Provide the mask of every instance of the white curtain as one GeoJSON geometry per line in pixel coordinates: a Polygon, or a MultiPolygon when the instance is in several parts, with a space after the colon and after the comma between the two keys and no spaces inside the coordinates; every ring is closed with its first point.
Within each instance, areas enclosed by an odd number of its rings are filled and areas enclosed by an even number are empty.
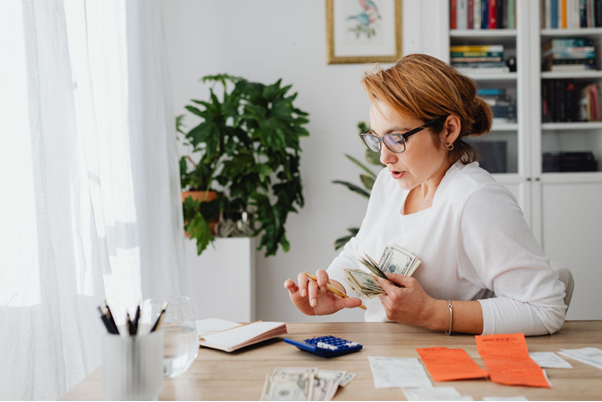
{"type": "Polygon", "coordinates": [[[96,308],[106,296],[119,321],[143,296],[182,292],[181,219],[173,127],[173,118],[168,107],[164,53],[157,1],[1,0],[0,11],[0,399],[57,399],[101,364],[101,336],[104,332],[96,308]]]}

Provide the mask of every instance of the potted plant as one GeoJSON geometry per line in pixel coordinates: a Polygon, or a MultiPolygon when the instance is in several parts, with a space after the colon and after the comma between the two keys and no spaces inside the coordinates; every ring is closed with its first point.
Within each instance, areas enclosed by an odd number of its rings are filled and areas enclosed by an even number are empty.
{"type": "MultiPolygon", "coordinates": [[[[350,155],[346,154],[345,155],[348,159],[363,170],[365,172],[360,175],[360,180],[364,188],[352,183],[338,180],[332,181],[332,183],[344,185],[345,186],[352,191],[364,197],[369,198],[378,173],[374,173],[371,169],[350,155]]],[[[342,247],[353,237],[359,232],[359,228],[353,227],[348,229],[349,234],[335,240],[334,246],[336,251],[337,250],[342,247]]],[[[368,163],[381,167],[385,166],[380,161],[380,154],[366,149],[365,154],[365,158],[368,163]]],[[[360,121],[357,126],[360,134],[368,129],[367,123],[360,121]]]]}
{"type": "Polygon", "coordinates": [[[306,113],[293,106],[297,93],[289,94],[290,86],[281,86],[281,79],[270,85],[248,81],[242,78],[221,74],[202,77],[201,82],[211,84],[209,100],[191,100],[195,104],[186,106],[188,111],[202,119],[200,123],[184,134],[185,140],[199,156],[198,164],[190,158],[183,157],[180,162],[182,183],[190,187],[193,182],[208,190],[213,186],[218,189],[212,201],[208,195],[204,203],[187,196],[184,201],[185,230],[197,241],[197,250],[199,255],[214,238],[208,222],[219,217],[219,229],[215,231],[255,236],[261,236],[258,250],[264,249],[266,256],[275,255],[280,245],[287,252],[290,247],[284,226],[289,212],[297,212],[304,204],[299,166],[301,149],[299,143],[300,138],[310,134],[304,127],[309,121],[306,113]],[[216,85],[222,88],[221,99],[214,92],[216,85]]]}

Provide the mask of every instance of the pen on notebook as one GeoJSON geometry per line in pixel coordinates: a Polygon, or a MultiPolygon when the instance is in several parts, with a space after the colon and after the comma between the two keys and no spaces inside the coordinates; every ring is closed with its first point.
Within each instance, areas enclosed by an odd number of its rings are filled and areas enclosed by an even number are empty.
{"type": "MultiPolygon", "coordinates": [[[[328,290],[338,296],[344,298],[348,298],[350,297],[346,294],[342,292],[333,286],[327,283],[327,290],[328,290]]],[[[310,279],[317,282],[317,277],[307,272],[303,273],[310,279]]],[[[358,307],[366,311],[366,307],[362,304],[361,303],[358,307]]]]}
{"type": "Polygon", "coordinates": [[[150,332],[153,332],[159,329],[162,323],[168,303],[169,302],[165,301],[162,306],[162,310],[156,322],[153,326],[150,332]]]}

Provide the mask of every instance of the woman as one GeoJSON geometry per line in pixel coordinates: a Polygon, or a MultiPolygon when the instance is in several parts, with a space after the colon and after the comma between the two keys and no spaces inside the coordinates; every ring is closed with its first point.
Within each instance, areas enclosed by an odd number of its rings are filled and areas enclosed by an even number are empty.
{"type": "Polygon", "coordinates": [[[563,301],[564,287],[526,223],[521,210],[512,194],[478,166],[476,150],[464,140],[468,137],[486,134],[491,130],[492,112],[484,100],[476,96],[476,83],[439,59],[425,55],[414,54],[403,57],[393,68],[367,73],[362,82],[370,100],[370,131],[361,135],[368,148],[380,153],[380,161],[388,167],[380,172],[373,188],[366,215],[357,236],[351,239],[326,271],[317,270],[317,284],[300,273],[297,284],[289,278],[284,285],[297,308],[306,315],[332,314],[341,309],[360,306],[361,300],[355,297],[340,299],[325,289],[327,282],[350,296],[358,294],[347,285],[342,269],[347,268],[363,269],[357,259],[365,253],[378,259],[386,244],[399,244],[423,261],[411,278],[395,274],[389,277],[399,288],[377,277],[387,294],[364,301],[367,321],[391,321],[438,330],[477,334],[511,333],[522,332],[526,335],[541,335],[555,332],[563,325],[566,308],[563,301]]]}

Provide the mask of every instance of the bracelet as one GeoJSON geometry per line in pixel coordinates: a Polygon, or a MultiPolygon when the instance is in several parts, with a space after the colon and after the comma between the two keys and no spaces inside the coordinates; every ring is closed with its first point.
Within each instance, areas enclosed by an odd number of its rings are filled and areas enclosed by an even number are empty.
{"type": "Polygon", "coordinates": [[[450,336],[452,332],[453,316],[453,307],[451,301],[452,300],[448,300],[448,306],[450,313],[450,322],[449,331],[445,331],[446,335],[450,336]]]}

